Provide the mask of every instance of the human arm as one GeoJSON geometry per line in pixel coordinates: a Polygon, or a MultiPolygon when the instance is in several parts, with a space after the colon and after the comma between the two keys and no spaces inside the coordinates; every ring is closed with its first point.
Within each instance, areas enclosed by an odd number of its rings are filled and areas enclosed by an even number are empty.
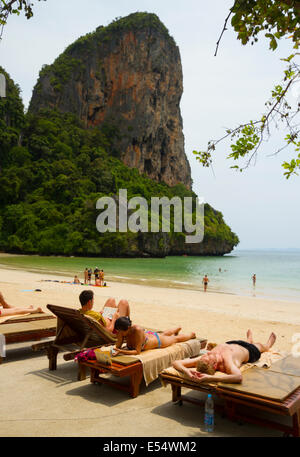
{"type": "Polygon", "coordinates": [[[194,359],[189,358],[182,360],[177,360],[173,362],[173,367],[179,371],[183,372],[184,373],[190,378],[193,380],[197,380],[196,374],[197,372],[195,369],[197,362],[198,361],[200,357],[196,357],[198,358],[192,358],[194,359]]]}
{"type": "Polygon", "coordinates": [[[132,350],[121,349],[115,348],[115,355],[121,354],[126,355],[137,355],[142,351],[138,352],[136,349],[132,350]]]}
{"type": "Polygon", "coordinates": [[[242,381],[242,375],[240,374],[225,374],[225,373],[214,375],[209,375],[202,373],[196,372],[195,380],[200,383],[205,382],[214,382],[235,383],[241,383],[242,381]]]}
{"type": "MultiPolygon", "coordinates": [[[[142,350],[142,346],[144,339],[144,330],[141,328],[137,327],[134,329],[134,333],[130,335],[130,346],[134,349],[121,349],[121,346],[116,347],[116,352],[121,354],[130,355],[136,355],[140,354],[142,350]]],[[[127,344],[129,346],[128,341],[127,344]]]]}
{"type": "Polygon", "coordinates": [[[242,381],[242,374],[239,368],[232,362],[231,363],[227,365],[227,370],[231,372],[227,373],[220,373],[212,375],[204,374],[206,373],[196,372],[195,376],[197,381],[198,382],[202,383],[203,382],[214,382],[235,383],[241,383],[242,381]]]}
{"type": "Polygon", "coordinates": [[[117,340],[116,345],[114,349],[115,349],[115,351],[119,350],[122,346],[124,339],[123,333],[120,330],[117,335],[117,340]]]}

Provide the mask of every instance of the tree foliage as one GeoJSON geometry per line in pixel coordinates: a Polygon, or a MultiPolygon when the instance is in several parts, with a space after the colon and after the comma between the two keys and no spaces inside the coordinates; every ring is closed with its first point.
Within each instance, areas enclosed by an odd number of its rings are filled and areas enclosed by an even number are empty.
{"type": "MultiPolygon", "coordinates": [[[[3,30],[4,25],[6,25],[9,15],[14,14],[20,15],[21,12],[24,12],[26,18],[29,19],[33,16],[33,8],[32,10],[33,5],[30,0],[0,0],[0,39],[2,38],[3,30]]],[[[39,0],[37,1],[43,1],[39,0]]],[[[42,0],[45,1],[47,0],[42,0]]]]}
{"type": "Polygon", "coordinates": [[[216,140],[210,140],[206,150],[200,151],[193,151],[198,161],[207,167],[212,164],[213,154],[218,144],[228,137],[231,141],[231,152],[227,157],[240,163],[231,167],[241,171],[248,166],[256,156],[263,142],[269,138],[274,128],[280,129],[284,136],[282,145],[274,153],[278,153],[289,146],[294,147],[297,156],[289,162],[283,161],[284,175],[288,178],[300,168],[300,126],[299,121],[300,99],[290,102],[289,95],[294,87],[300,86],[300,67],[297,62],[300,37],[300,2],[292,0],[281,1],[267,0],[236,0],[233,5],[227,17],[221,34],[217,44],[215,55],[217,54],[222,35],[227,29],[227,24],[231,16],[231,24],[239,39],[243,45],[252,44],[257,42],[262,33],[268,41],[270,50],[275,50],[281,38],[289,38],[291,45],[291,54],[282,59],[287,64],[283,77],[282,82],[276,85],[271,92],[270,98],[265,102],[265,113],[257,119],[241,124],[234,128],[227,129],[223,137],[216,140]]]}

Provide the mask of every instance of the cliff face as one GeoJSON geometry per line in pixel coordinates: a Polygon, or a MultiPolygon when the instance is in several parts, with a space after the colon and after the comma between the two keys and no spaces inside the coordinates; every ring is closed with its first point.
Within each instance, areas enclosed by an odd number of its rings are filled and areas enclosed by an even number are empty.
{"type": "Polygon", "coordinates": [[[71,112],[78,116],[87,128],[107,125],[116,127],[118,134],[113,146],[126,166],[135,168],[157,181],[163,181],[172,186],[182,182],[189,190],[191,186],[190,167],[184,151],[184,141],[179,104],[183,89],[181,60],[178,48],[159,19],[154,14],[136,13],[117,21],[106,27],[100,27],[93,33],[79,39],[65,50],[52,65],[43,67],[33,93],[29,111],[36,113],[42,108],[55,108],[62,112],[71,112]]]}

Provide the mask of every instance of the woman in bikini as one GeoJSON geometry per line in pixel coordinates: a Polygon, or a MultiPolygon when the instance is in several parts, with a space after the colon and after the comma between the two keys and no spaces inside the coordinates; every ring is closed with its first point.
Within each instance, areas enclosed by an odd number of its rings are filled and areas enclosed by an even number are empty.
{"type": "Polygon", "coordinates": [[[127,317],[119,317],[115,323],[115,328],[118,332],[117,341],[115,349],[115,354],[137,355],[143,351],[158,348],[164,348],[179,342],[183,342],[196,337],[194,331],[186,335],[180,334],[181,327],[161,332],[146,331],[141,327],[137,325],[132,325],[131,320],[127,317]],[[120,349],[125,339],[126,341],[128,349],[120,349]]]}
{"type": "Polygon", "coordinates": [[[41,313],[43,312],[41,308],[39,307],[34,308],[33,306],[26,307],[20,308],[14,307],[8,304],[5,300],[1,292],[0,293],[0,317],[4,317],[17,315],[26,314],[41,313]]]}

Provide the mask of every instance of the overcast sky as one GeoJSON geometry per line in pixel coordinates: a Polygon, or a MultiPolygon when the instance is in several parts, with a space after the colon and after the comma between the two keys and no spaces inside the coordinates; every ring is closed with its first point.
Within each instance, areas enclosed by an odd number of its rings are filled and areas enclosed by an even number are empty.
{"type": "Polygon", "coordinates": [[[199,165],[191,151],[195,149],[205,149],[208,141],[223,136],[225,129],[256,118],[264,112],[264,103],[268,99],[273,85],[281,81],[285,65],[279,59],[290,54],[290,40],[283,40],[276,52],[269,51],[267,42],[262,38],[253,46],[242,46],[231,28],[224,34],[217,57],[214,57],[215,46],[233,0],[213,0],[206,2],[195,0],[126,0],[113,0],[109,2],[101,0],[48,0],[34,3],[34,17],[28,21],[22,16],[10,17],[0,44],[0,63],[21,88],[24,104],[28,106],[39,71],[44,64],[51,64],[60,53],[78,37],[95,30],[99,25],[107,25],[114,19],[137,11],[155,13],[166,26],[179,47],[182,61],[184,90],[181,102],[186,151],[192,170],[193,190],[216,209],[222,211],[225,220],[240,238],[239,248],[300,248],[300,217],[299,202],[300,176],[285,180],[280,164],[292,154],[284,151],[276,157],[269,157],[280,143],[280,135],[275,135],[272,141],[264,144],[255,165],[240,173],[230,169],[231,164],[226,158],[228,144],[220,144],[215,154],[214,172],[199,165]]]}

